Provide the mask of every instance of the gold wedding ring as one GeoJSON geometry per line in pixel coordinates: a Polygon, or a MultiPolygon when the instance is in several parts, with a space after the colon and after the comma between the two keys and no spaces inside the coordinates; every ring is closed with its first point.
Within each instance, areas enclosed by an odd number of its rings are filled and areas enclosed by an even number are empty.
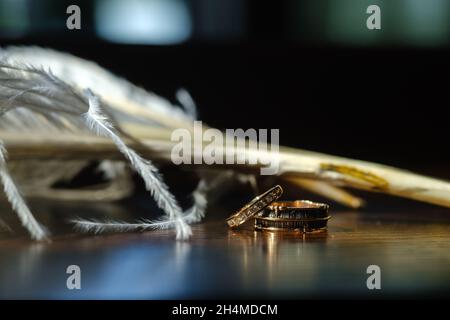
{"type": "Polygon", "coordinates": [[[232,228],[237,227],[241,225],[256,214],[265,208],[280,197],[283,192],[282,186],[277,185],[264,193],[258,196],[226,220],[228,225],[232,228]]]}
{"type": "Polygon", "coordinates": [[[321,232],[327,230],[327,221],[331,218],[328,214],[329,205],[304,200],[298,200],[296,201],[288,201],[274,202],[265,208],[262,213],[255,217],[255,229],[259,230],[276,231],[299,231],[304,233],[321,232]]]}
{"type": "Polygon", "coordinates": [[[269,205],[265,211],[268,216],[277,217],[287,218],[308,219],[314,219],[326,217],[328,213],[329,206],[326,204],[313,202],[308,200],[298,200],[294,201],[284,201],[274,202],[269,205]]]}

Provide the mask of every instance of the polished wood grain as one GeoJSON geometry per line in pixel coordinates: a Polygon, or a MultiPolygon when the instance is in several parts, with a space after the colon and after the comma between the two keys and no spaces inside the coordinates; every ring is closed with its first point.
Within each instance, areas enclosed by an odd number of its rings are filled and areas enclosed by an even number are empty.
{"type": "MultiPolygon", "coordinates": [[[[250,223],[232,231],[227,226],[224,219],[240,205],[244,199],[239,197],[223,201],[208,210],[206,221],[193,226],[193,238],[188,241],[175,241],[172,231],[154,231],[133,234],[83,235],[72,232],[66,218],[81,215],[101,217],[107,215],[125,219],[133,212],[138,216],[148,213],[147,208],[133,205],[128,202],[116,204],[67,204],[32,203],[34,210],[54,234],[52,242],[37,243],[30,241],[17,224],[13,215],[9,214],[6,221],[16,233],[4,229],[0,234],[0,298],[100,298],[153,299],[230,297],[235,298],[286,298],[355,297],[359,298],[386,297],[441,297],[450,292],[450,212],[446,209],[400,200],[394,200],[376,196],[365,210],[354,211],[332,206],[328,232],[309,236],[296,233],[275,233],[255,231],[250,223]],[[72,264],[80,265],[82,272],[82,290],[71,290],[66,289],[66,267],[72,264]],[[368,290],[366,286],[368,265],[380,265],[382,276],[382,290],[368,290]]],[[[7,207],[1,207],[2,212],[8,211],[7,207]]]]}

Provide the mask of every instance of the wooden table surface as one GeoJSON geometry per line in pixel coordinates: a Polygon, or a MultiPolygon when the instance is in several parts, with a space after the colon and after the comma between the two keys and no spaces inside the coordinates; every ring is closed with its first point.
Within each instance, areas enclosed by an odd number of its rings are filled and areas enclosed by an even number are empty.
{"type": "MultiPolygon", "coordinates": [[[[38,203],[32,205],[40,220],[50,228],[54,235],[51,243],[30,242],[19,226],[14,226],[15,217],[9,213],[6,220],[16,233],[4,229],[0,234],[0,298],[118,299],[231,298],[336,298],[355,297],[359,298],[436,297],[446,296],[450,291],[450,213],[448,209],[375,195],[366,209],[356,211],[334,206],[328,232],[320,235],[311,236],[253,231],[251,224],[239,230],[229,230],[223,221],[242,199],[235,199],[209,209],[205,221],[193,227],[193,238],[189,241],[175,241],[172,231],[151,231],[144,233],[99,235],[76,235],[64,222],[66,217],[77,215],[97,216],[103,214],[121,215],[136,209],[126,204],[58,204],[38,203]],[[81,290],[67,290],[66,285],[66,269],[68,265],[78,265],[81,269],[81,290]],[[381,290],[368,290],[366,286],[368,265],[378,265],[381,269],[381,290]]],[[[1,207],[1,213],[9,209],[1,207]]]]}

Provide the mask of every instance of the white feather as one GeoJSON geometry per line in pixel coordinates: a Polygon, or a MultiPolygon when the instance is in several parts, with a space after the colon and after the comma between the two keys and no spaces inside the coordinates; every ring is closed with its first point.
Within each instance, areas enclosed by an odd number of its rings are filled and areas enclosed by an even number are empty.
{"type": "MultiPolygon", "coordinates": [[[[181,224],[185,225],[200,222],[204,216],[207,204],[206,195],[208,189],[208,185],[205,180],[201,180],[193,194],[194,204],[182,217],[174,219],[146,220],[140,220],[132,223],[114,220],[108,220],[104,221],[84,219],[77,219],[70,221],[75,224],[76,229],[82,232],[91,233],[116,232],[144,231],[149,230],[161,230],[175,227],[181,224]]],[[[191,232],[190,228],[183,231],[190,234],[191,232]]]]}
{"type": "Polygon", "coordinates": [[[198,117],[198,113],[196,105],[193,99],[189,93],[188,91],[183,88],[179,88],[176,93],[176,97],[179,102],[189,116],[195,121],[198,117]]]}
{"type": "Polygon", "coordinates": [[[206,180],[201,179],[197,187],[194,191],[192,195],[194,201],[194,205],[189,209],[184,217],[185,221],[190,224],[200,222],[204,218],[207,205],[207,200],[206,195],[209,188],[206,180]]]}
{"type": "Polygon", "coordinates": [[[69,222],[74,223],[75,229],[81,232],[88,233],[93,233],[98,234],[108,232],[126,232],[135,231],[158,230],[167,229],[174,226],[173,222],[167,220],[159,221],[141,220],[134,223],[130,223],[123,221],[113,220],[109,220],[101,221],[90,219],[75,219],[69,222]]]}
{"type": "MultiPolygon", "coordinates": [[[[72,86],[77,86],[82,83],[83,88],[89,88],[94,92],[108,101],[113,108],[124,109],[124,113],[129,113],[126,109],[129,105],[125,102],[133,102],[135,107],[151,110],[156,113],[161,115],[168,119],[183,121],[191,122],[191,117],[178,107],[173,105],[167,100],[153,93],[143,89],[122,78],[116,76],[107,70],[92,62],[74,56],[70,54],[64,53],[49,49],[36,47],[9,47],[0,50],[0,53],[7,57],[14,57],[15,61],[23,62],[46,69],[51,69],[53,74],[72,86]]],[[[159,123],[166,126],[171,124],[170,122],[159,123]]],[[[157,119],[151,119],[157,121],[157,119]]]]}
{"type": "MultiPolygon", "coordinates": [[[[57,127],[67,127],[67,122],[73,122],[75,127],[80,126],[83,122],[89,129],[97,134],[110,138],[130,162],[132,167],[141,175],[147,188],[155,199],[157,203],[166,213],[165,219],[172,221],[176,229],[177,239],[184,239],[190,236],[191,232],[190,228],[182,218],[182,212],[175,199],[161,179],[155,166],[149,161],[144,159],[126,145],[119,136],[119,132],[112,124],[106,115],[101,109],[100,100],[89,88],[82,94],[79,89],[64,82],[50,72],[20,63],[13,63],[9,57],[5,57],[0,63],[0,115],[13,109],[21,107],[41,114],[48,122],[53,124],[57,127]]],[[[1,175],[9,200],[21,218],[23,223],[30,231],[34,238],[42,238],[45,234],[34,219],[14,184],[5,166],[2,166],[1,175]]],[[[28,119],[23,119],[25,124],[28,119]]]]}
{"type": "Polygon", "coordinates": [[[8,200],[11,204],[13,208],[16,212],[23,226],[28,230],[34,240],[42,240],[46,239],[47,235],[46,231],[36,220],[32,214],[9,173],[6,164],[6,159],[7,153],[4,147],[2,142],[0,140],[0,178],[4,187],[4,190],[8,200]]]}
{"type": "Polygon", "coordinates": [[[105,178],[109,180],[112,180],[119,176],[124,174],[125,170],[125,167],[123,162],[114,161],[108,160],[103,160],[98,166],[97,170],[102,173],[105,178]]]}
{"type": "Polygon", "coordinates": [[[178,239],[185,239],[189,237],[191,233],[190,228],[182,218],[182,211],[174,197],[168,190],[166,185],[158,175],[158,169],[148,160],[144,159],[133,150],[127,147],[126,145],[118,135],[112,124],[108,120],[108,119],[102,112],[99,99],[89,90],[85,90],[89,101],[89,111],[83,115],[87,126],[97,134],[105,136],[111,139],[120,151],[130,162],[132,166],[139,174],[143,179],[147,190],[149,190],[159,206],[166,212],[168,220],[174,221],[178,239]]]}
{"type": "MultiPolygon", "coordinates": [[[[110,232],[121,232],[119,233],[142,231],[140,232],[151,230],[162,230],[175,228],[179,223],[178,221],[165,219],[153,220],[143,219],[139,220],[134,223],[116,220],[107,220],[79,219],[76,219],[69,221],[74,224],[75,229],[81,232],[86,233],[91,233],[98,234],[110,232]]],[[[185,231],[189,232],[190,229],[185,231]]]]}

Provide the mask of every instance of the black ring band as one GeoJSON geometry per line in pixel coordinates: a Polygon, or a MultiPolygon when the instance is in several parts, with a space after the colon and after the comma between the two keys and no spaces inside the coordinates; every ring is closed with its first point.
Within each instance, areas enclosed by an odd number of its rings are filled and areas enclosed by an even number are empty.
{"type": "Polygon", "coordinates": [[[265,208],[264,211],[255,217],[255,229],[271,231],[298,231],[306,233],[327,231],[327,221],[331,218],[328,214],[329,205],[304,200],[298,200],[296,201],[286,201],[274,202],[265,208]]]}
{"type": "Polygon", "coordinates": [[[255,217],[255,228],[259,230],[278,231],[298,231],[306,233],[313,232],[319,232],[327,230],[327,221],[332,217],[328,216],[327,217],[321,218],[314,220],[290,219],[277,218],[263,217],[255,217]]]}
{"type": "Polygon", "coordinates": [[[313,220],[328,217],[328,212],[329,206],[325,204],[312,202],[305,200],[299,200],[295,201],[286,201],[274,202],[267,206],[260,216],[262,217],[266,217],[283,218],[292,219],[313,220]]]}

